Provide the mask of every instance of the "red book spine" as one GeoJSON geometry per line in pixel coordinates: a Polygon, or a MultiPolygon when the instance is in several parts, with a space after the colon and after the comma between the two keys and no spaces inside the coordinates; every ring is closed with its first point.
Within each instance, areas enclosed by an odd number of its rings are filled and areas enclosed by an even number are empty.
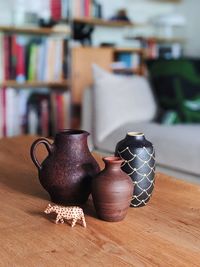
{"type": "Polygon", "coordinates": [[[85,6],[84,4],[85,8],[85,12],[83,13],[85,13],[85,17],[89,17],[90,15],[90,0],[85,0],[84,2],[85,6]]]}
{"type": "Polygon", "coordinates": [[[50,4],[51,16],[53,20],[58,21],[61,19],[61,12],[62,14],[61,9],[61,0],[51,0],[50,4]]]}
{"type": "Polygon", "coordinates": [[[23,82],[25,79],[25,49],[23,45],[16,43],[16,53],[17,57],[16,64],[16,80],[20,82],[23,82]]]}
{"type": "Polygon", "coordinates": [[[148,41],[149,58],[151,59],[155,59],[157,55],[156,54],[156,44],[155,40],[151,39],[148,41]]]}
{"type": "Polygon", "coordinates": [[[11,52],[11,79],[16,79],[16,68],[17,54],[17,50],[16,37],[14,34],[12,37],[11,52]]]}

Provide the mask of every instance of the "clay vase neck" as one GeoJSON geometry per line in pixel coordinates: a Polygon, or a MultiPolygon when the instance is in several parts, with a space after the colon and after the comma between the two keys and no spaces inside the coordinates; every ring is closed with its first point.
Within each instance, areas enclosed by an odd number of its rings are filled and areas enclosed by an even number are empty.
{"type": "Polygon", "coordinates": [[[105,162],[105,167],[104,171],[107,172],[119,172],[121,169],[121,164],[125,161],[122,159],[117,158],[119,157],[105,157],[104,159],[103,157],[104,164],[105,162]]]}

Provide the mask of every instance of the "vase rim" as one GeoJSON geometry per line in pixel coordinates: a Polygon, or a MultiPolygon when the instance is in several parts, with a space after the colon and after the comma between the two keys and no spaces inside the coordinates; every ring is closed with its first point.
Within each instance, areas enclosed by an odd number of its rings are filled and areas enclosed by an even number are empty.
{"type": "Polygon", "coordinates": [[[131,131],[126,134],[129,136],[144,136],[144,133],[140,132],[137,132],[131,131]]]}
{"type": "Polygon", "coordinates": [[[108,157],[103,157],[103,159],[105,162],[114,163],[120,164],[124,162],[124,160],[122,158],[114,156],[106,156],[108,157]]]}
{"type": "Polygon", "coordinates": [[[69,135],[80,135],[85,134],[89,135],[89,133],[87,131],[83,130],[79,129],[81,130],[77,129],[59,129],[58,133],[56,134],[69,135]]]}

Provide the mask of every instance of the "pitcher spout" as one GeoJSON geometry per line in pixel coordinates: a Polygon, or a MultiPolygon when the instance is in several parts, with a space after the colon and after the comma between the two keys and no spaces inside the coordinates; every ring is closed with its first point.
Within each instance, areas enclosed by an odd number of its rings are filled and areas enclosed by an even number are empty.
{"type": "Polygon", "coordinates": [[[73,150],[79,149],[80,146],[86,146],[87,144],[87,138],[89,135],[90,134],[86,131],[82,130],[68,129],[63,129],[65,130],[61,130],[56,134],[55,141],[55,146],[58,148],[62,148],[70,146],[72,148],[73,146],[73,150]]]}

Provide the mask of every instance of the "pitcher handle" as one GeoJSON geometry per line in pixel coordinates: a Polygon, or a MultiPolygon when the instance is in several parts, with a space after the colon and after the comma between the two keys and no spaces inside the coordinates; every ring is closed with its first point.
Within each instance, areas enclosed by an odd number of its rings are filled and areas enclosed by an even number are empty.
{"type": "Polygon", "coordinates": [[[39,144],[44,144],[49,154],[52,152],[52,148],[53,148],[52,144],[50,143],[49,142],[47,139],[43,138],[40,138],[33,142],[33,143],[31,147],[30,152],[31,158],[36,167],[37,167],[40,171],[42,167],[38,160],[37,161],[36,154],[36,149],[39,144]]]}

